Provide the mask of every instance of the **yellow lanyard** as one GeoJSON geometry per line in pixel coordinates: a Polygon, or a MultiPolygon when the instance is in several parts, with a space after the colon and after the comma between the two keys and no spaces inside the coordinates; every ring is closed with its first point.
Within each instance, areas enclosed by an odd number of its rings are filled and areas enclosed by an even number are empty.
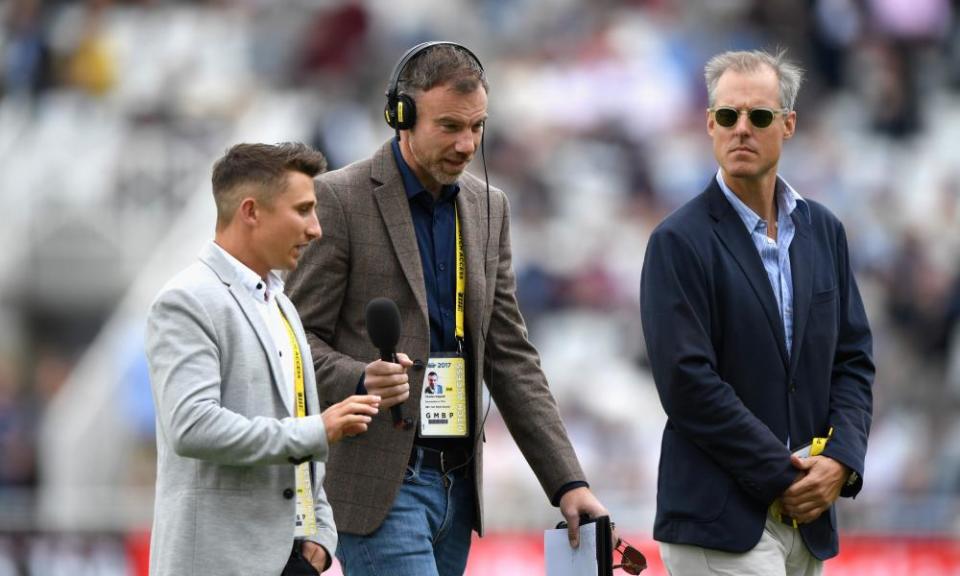
{"type": "Polygon", "coordinates": [[[466,280],[466,262],[458,213],[455,206],[456,253],[456,290],[455,313],[455,334],[458,341],[458,346],[462,347],[465,332],[464,327],[465,294],[466,280]]]}
{"type": "Polygon", "coordinates": [[[287,332],[293,352],[295,392],[295,416],[299,418],[307,416],[306,415],[304,383],[302,358],[294,332],[289,322],[281,312],[281,317],[287,332]]]}
{"type": "Polygon", "coordinates": [[[458,211],[454,205],[456,248],[455,260],[456,272],[455,319],[456,353],[449,351],[432,354],[428,360],[423,383],[423,393],[420,405],[420,438],[462,438],[468,435],[468,409],[465,362],[463,353],[466,276],[466,261],[458,211]]]}
{"type": "MultiPolygon", "coordinates": [[[[295,536],[300,537],[312,536],[318,533],[315,513],[309,462],[303,462],[295,467],[296,495],[295,536]]],[[[304,377],[302,356],[295,334],[289,322],[281,311],[281,316],[289,338],[293,354],[295,393],[295,417],[302,418],[306,416],[304,377]]]]}

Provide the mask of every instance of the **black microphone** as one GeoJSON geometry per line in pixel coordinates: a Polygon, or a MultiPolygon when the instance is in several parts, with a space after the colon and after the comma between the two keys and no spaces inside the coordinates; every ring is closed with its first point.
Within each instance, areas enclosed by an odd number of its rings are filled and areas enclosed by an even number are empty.
{"type": "MultiPolygon", "coordinates": [[[[366,322],[366,328],[371,341],[380,353],[380,359],[387,362],[396,362],[395,353],[401,330],[401,320],[398,308],[394,301],[388,298],[375,298],[368,303],[365,310],[366,322]]],[[[413,418],[404,418],[401,406],[397,404],[390,408],[393,424],[396,429],[407,430],[411,429],[413,425],[413,418]]]]}

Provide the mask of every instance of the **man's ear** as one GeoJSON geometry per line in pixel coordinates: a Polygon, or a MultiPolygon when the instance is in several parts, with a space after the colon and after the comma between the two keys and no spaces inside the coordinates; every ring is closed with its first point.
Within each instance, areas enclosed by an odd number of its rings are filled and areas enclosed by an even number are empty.
{"type": "Polygon", "coordinates": [[[795,134],[797,120],[797,116],[795,111],[791,110],[787,115],[785,119],[785,124],[784,139],[789,139],[795,134]]]}
{"type": "Polygon", "coordinates": [[[244,197],[237,209],[236,218],[249,225],[254,225],[259,221],[261,208],[254,197],[244,197]]]}

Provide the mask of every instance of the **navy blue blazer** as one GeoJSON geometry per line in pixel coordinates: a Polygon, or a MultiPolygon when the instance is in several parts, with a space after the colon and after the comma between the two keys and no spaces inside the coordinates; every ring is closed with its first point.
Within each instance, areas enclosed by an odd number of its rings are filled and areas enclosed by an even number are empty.
{"type": "MultiPolygon", "coordinates": [[[[843,489],[840,496],[854,497],[861,489],[872,410],[872,336],[850,265],[845,233],[840,221],[821,204],[807,200],[808,211],[799,208],[791,214],[797,229],[790,248],[794,293],[793,349],[787,354],[783,326],[772,289],[750,234],[714,179],[705,191],[665,219],[651,235],[643,266],[640,301],[645,339],[655,382],[668,419],[662,437],[654,538],[660,541],[737,552],[749,551],[761,538],[768,508],[790,485],[798,472],[791,466],[787,440],[795,448],[834,429],[824,453],[856,472],[860,479],[843,489]]],[[[838,554],[835,507],[799,530],[813,556],[823,560],[838,554]]]]}

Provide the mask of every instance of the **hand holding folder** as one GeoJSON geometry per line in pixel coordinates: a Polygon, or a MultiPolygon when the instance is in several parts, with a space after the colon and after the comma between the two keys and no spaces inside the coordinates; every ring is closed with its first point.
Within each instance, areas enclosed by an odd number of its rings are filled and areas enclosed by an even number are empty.
{"type": "Polygon", "coordinates": [[[647,567],[646,560],[641,552],[618,537],[614,546],[613,525],[607,515],[593,519],[581,516],[580,525],[580,546],[576,549],[571,548],[567,540],[566,523],[562,522],[557,525],[557,530],[545,530],[546,575],[551,576],[612,576],[614,569],[621,569],[628,574],[637,575],[647,567]],[[613,558],[614,549],[621,554],[621,564],[614,564],[613,558]]]}

